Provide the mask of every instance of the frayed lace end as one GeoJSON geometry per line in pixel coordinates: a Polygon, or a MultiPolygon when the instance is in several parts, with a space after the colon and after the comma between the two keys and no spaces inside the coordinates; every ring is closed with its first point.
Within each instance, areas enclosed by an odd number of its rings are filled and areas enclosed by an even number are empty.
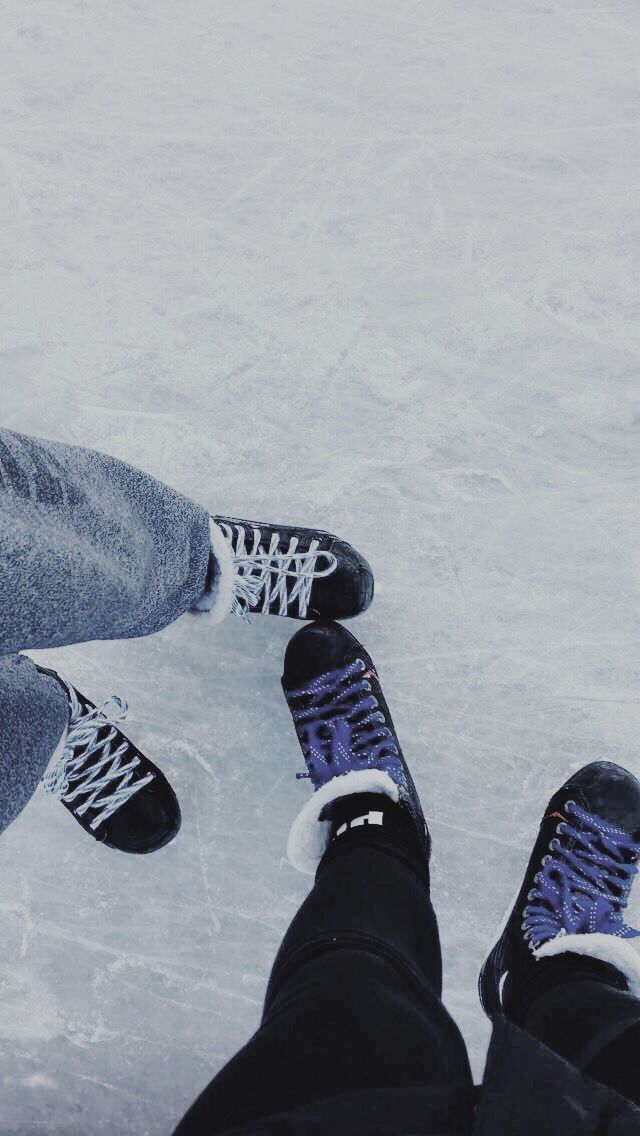
{"type": "Polygon", "coordinates": [[[352,772],[334,778],[314,792],[313,796],[307,801],[294,821],[288,838],[287,855],[292,865],[303,873],[313,874],[327,846],[331,825],[331,821],[320,821],[320,815],[326,806],[339,798],[358,793],[376,792],[385,795],[395,802],[399,800],[398,788],[389,775],[381,770],[372,769],[352,772]]]}
{"type": "Polygon", "coordinates": [[[212,588],[202,596],[194,606],[193,610],[199,612],[207,612],[212,623],[218,623],[230,613],[234,594],[234,569],[232,552],[227,541],[217,524],[210,518],[209,525],[212,552],[217,562],[218,572],[212,588]]]}
{"type": "Polygon", "coordinates": [[[533,952],[537,960],[553,957],[569,952],[588,956],[613,966],[625,976],[630,992],[636,997],[640,997],[640,950],[632,944],[640,944],[640,938],[633,939],[623,939],[616,936],[603,933],[572,934],[557,936],[543,944],[533,952]]]}

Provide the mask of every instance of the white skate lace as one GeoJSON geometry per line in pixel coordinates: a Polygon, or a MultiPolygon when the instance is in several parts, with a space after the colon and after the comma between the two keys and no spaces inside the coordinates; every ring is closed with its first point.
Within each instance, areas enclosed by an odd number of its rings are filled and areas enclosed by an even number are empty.
{"type": "Polygon", "coordinates": [[[53,768],[47,771],[42,781],[45,791],[68,804],[73,804],[73,811],[78,817],[94,809],[97,815],[90,821],[90,828],[94,830],[117,811],[135,794],[155,778],[152,772],[134,780],[136,767],[141,763],[135,755],[122,763],[130,744],[126,738],[113,749],[114,742],[120,732],[116,725],[125,718],[128,708],[126,701],[117,695],[112,695],[98,708],[84,709],[73,687],[61,678],[67,691],[70,705],[70,720],[62,754],[53,768]],[[106,727],[110,727],[106,736],[98,736],[106,727]]]}
{"type": "Polygon", "coordinates": [[[297,601],[299,617],[305,618],[309,606],[313,584],[316,579],[330,575],[337,567],[337,558],[331,553],[319,549],[320,540],[313,538],[307,551],[297,552],[299,538],[293,535],[286,550],[280,548],[280,535],[276,530],[270,535],[268,547],[264,546],[261,530],[253,525],[248,531],[240,524],[230,525],[218,520],[217,524],[232,550],[235,576],[231,612],[248,621],[250,611],[259,607],[262,613],[268,613],[277,604],[279,615],[287,615],[289,607],[297,601]],[[318,566],[323,559],[325,567],[318,566]]]}

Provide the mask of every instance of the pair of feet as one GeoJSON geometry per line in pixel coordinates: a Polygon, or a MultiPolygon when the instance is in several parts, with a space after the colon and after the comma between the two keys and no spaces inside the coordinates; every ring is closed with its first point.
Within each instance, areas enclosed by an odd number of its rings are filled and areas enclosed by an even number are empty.
{"type": "MultiPolygon", "coordinates": [[[[207,592],[197,607],[207,609],[213,591],[216,609],[249,621],[252,613],[308,619],[332,619],[352,617],[367,609],[373,597],[373,574],[366,560],[350,545],[323,531],[258,523],[220,516],[211,517],[212,553],[207,592]]],[[[113,848],[132,853],[148,853],[160,849],[177,835],[182,820],[178,800],[165,776],[124,734],[119,726],[127,712],[127,703],[115,695],[98,707],[54,671],[39,668],[61,682],[69,702],[69,724],[43,777],[44,790],[58,798],[89,835],[113,848]]]]}
{"type": "MultiPolygon", "coordinates": [[[[640,993],[640,959],[630,942],[640,934],[625,924],[624,915],[640,855],[640,783],[627,771],[608,762],[594,762],[570,778],[552,798],[544,814],[521,889],[500,936],[483,967],[480,979],[481,1000],[488,1013],[515,1012],[541,958],[566,953],[591,957],[609,980],[640,993]]],[[[428,858],[431,845],[420,802],[401,749],[373,662],[360,643],[340,624],[325,622],[305,626],[292,638],[285,653],[283,687],[303,753],[314,794],[295,821],[289,839],[289,857],[298,868],[312,871],[327,845],[349,821],[349,799],[373,793],[389,797],[411,822],[408,827],[428,858]]],[[[127,706],[117,698],[98,709],[67,683],[71,723],[45,778],[45,788],[54,793],[91,835],[113,847],[132,852],[151,852],[175,837],[181,823],[178,802],[164,775],[121,733],[118,723],[127,706]]],[[[281,529],[223,518],[213,518],[233,554],[234,578],[231,611],[246,618],[250,611],[326,620],[353,616],[366,609],[373,596],[373,576],[367,563],[353,548],[329,534],[303,529],[281,529]]],[[[380,823],[374,818],[355,816],[356,823],[380,823]]]]}
{"type": "MultiPolygon", "coordinates": [[[[499,936],[481,970],[479,983],[482,1005],[491,1018],[502,1012],[523,1023],[529,1003],[550,984],[592,976],[640,997],[640,954],[632,944],[640,934],[625,922],[625,912],[640,859],[640,782],[628,771],[606,760],[585,766],[564,783],[547,805],[521,886],[499,936]],[[562,955],[566,957],[559,967],[538,962],[562,955]]],[[[405,816],[402,832],[429,858],[430,838],[418,795],[399,743],[374,664],[362,645],[342,625],[317,623],[300,630],[289,643],[285,657],[283,685],[305,760],[307,774],[315,790],[313,798],[303,807],[290,832],[288,858],[301,869],[313,871],[330,840],[339,839],[345,828],[384,824],[389,811],[387,803],[373,809],[371,793],[386,795],[405,816]]]]}

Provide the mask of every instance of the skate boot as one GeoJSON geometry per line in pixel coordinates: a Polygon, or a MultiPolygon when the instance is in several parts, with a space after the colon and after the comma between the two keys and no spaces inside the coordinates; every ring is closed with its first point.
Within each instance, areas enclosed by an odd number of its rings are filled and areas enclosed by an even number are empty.
{"type": "MultiPolygon", "coordinates": [[[[293,823],[288,844],[288,856],[293,865],[306,872],[313,872],[336,828],[340,815],[340,802],[354,794],[387,798],[401,806],[428,861],[429,838],[419,798],[401,750],[373,662],[358,640],[339,624],[327,623],[305,627],[294,635],[286,650],[282,684],[306,764],[306,772],[297,775],[310,780],[315,792],[293,823]]],[[[352,823],[382,823],[374,810],[352,823]]]]}
{"type": "Polygon", "coordinates": [[[217,584],[217,594],[225,599],[221,608],[248,620],[251,612],[304,619],[352,617],[365,610],[372,601],[374,585],[372,570],[366,561],[353,547],[329,533],[306,528],[274,525],[214,515],[211,519],[212,549],[222,565],[228,564],[231,551],[231,567],[222,568],[222,577],[217,584]]]}
{"type": "Polygon", "coordinates": [[[41,672],[55,677],[67,693],[70,713],[68,726],[42,779],[44,791],[59,799],[89,835],[112,848],[131,853],[149,853],[161,848],[177,835],[182,820],[176,796],[162,772],[144,756],[120,730],[118,724],[126,716],[127,704],[115,694],[98,708],[54,671],[40,667],[41,672]]]}
{"type": "Polygon", "coordinates": [[[492,1017],[502,1012],[513,1018],[513,1009],[527,986],[544,980],[544,960],[570,953],[580,957],[579,968],[640,995],[640,954],[632,943],[640,934],[624,922],[625,911],[640,857],[640,782],[628,771],[605,760],[584,766],[561,787],[548,804],[520,891],[498,940],[482,967],[479,980],[480,998],[486,1013],[492,1017]]]}

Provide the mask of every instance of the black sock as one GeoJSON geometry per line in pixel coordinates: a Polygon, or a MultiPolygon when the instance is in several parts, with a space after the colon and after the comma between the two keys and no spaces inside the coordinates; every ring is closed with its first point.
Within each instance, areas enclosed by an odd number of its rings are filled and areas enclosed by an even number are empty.
{"type": "Polygon", "coordinates": [[[370,837],[376,834],[399,844],[420,847],[416,826],[408,810],[382,793],[370,793],[350,794],[335,800],[326,810],[326,817],[332,821],[332,826],[329,843],[336,843],[348,835],[350,839],[356,838],[356,833],[365,834],[370,837]]]}

